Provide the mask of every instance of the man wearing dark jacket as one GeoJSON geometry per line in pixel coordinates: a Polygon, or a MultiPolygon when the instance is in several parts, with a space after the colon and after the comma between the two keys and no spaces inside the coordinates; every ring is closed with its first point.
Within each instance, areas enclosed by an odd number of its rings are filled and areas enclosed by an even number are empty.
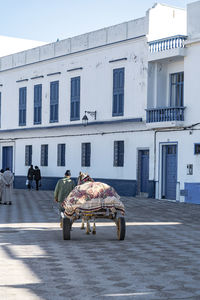
{"type": "Polygon", "coordinates": [[[34,175],[34,179],[36,183],[36,190],[39,190],[39,183],[41,179],[41,174],[40,170],[38,166],[35,166],[34,175]]]}
{"type": "Polygon", "coordinates": [[[30,190],[32,188],[32,184],[34,175],[34,172],[33,165],[30,165],[30,169],[29,167],[27,176],[28,182],[28,189],[30,190]]]}

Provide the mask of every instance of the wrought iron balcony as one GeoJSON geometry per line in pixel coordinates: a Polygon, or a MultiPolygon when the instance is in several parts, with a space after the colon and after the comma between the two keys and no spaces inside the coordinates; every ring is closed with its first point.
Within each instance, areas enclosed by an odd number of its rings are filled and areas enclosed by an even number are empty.
{"type": "Polygon", "coordinates": [[[146,109],[146,122],[148,123],[159,122],[178,121],[184,121],[184,111],[185,107],[166,107],[162,108],[156,108],[146,109]]]}
{"type": "Polygon", "coordinates": [[[166,38],[153,41],[149,42],[149,49],[150,53],[162,52],[163,51],[178,48],[184,48],[184,41],[186,40],[187,36],[181,35],[177,35],[175,36],[166,38]]]}

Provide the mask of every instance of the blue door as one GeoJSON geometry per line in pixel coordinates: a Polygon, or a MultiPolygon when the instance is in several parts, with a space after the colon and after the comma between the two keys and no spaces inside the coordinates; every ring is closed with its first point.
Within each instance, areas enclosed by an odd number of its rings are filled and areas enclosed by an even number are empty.
{"type": "Polygon", "coordinates": [[[149,175],[149,150],[140,150],[141,160],[141,179],[140,177],[141,186],[140,191],[146,193],[148,193],[148,189],[149,175]]]}
{"type": "Polygon", "coordinates": [[[2,167],[5,171],[6,168],[9,168],[12,172],[13,168],[13,147],[11,146],[4,146],[2,149],[2,167]]]}
{"type": "Polygon", "coordinates": [[[163,153],[163,198],[174,200],[176,200],[176,194],[177,174],[177,146],[175,145],[167,145],[169,146],[164,146],[163,153]]]}

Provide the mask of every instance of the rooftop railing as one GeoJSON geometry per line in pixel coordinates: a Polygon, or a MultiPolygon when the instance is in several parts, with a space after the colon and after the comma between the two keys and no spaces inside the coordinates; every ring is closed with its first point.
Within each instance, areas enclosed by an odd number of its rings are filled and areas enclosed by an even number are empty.
{"type": "Polygon", "coordinates": [[[184,121],[184,111],[185,107],[167,107],[163,108],[156,108],[146,109],[146,122],[149,123],[158,122],[177,121],[184,121]]]}
{"type": "Polygon", "coordinates": [[[184,48],[184,42],[187,38],[187,36],[181,35],[177,35],[175,36],[166,38],[153,41],[149,42],[149,49],[150,53],[154,53],[163,51],[178,48],[184,48]]]}

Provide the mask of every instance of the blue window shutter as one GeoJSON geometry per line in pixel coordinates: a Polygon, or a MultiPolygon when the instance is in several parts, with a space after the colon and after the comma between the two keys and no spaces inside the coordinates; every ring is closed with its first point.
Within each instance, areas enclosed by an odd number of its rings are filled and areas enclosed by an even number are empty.
{"type": "Polygon", "coordinates": [[[50,83],[50,121],[51,123],[56,122],[58,122],[58,111],[59,95],[59,81],[55,81],[50,83]]]}
{"type": "Polygon", "coordinates": [[[81,162],[82,160],[81,165],[84,167],[90,167],[90,163],[91,151],[91,144],[89,143],[82,143],[82,157],[81,162]]]}
{"type": "Polygon", "coordinates": [[[58,144],[57,153],[57,165],[60,166],[65,166],[65,144],[58,144]]]}
{"type": "Polygon", "coordinates": [[[71,121],[76,120],[80,120],[80,76],[78,77],[71,78],[71,108],[70,119],[71,121]]]}
{"type": "Polygon", "coordinates": [[[124,165],[124,141],[114,141],[114,160],[113,165],[116,167],[123,167],[124,165]]]}
{"type": "Polygon", "coordinates": [[[124,68],[120,68],[118,69],[114,69],[113,72],[113,116],[122,116],[124,113],[124,68]]]}
{"type": "Polygon", "coordinates": [[[19,126],[22,126],[26,125],[26,102],[27,92],[27,88],[25,87],[23,87],[19,89],[19,126]]]}
{"type": "Polygon", "coordinates": [[[25,164],[26,166],[30,166],[32,163],[32,145],[26,145],[25,148],[25,164]]]}
{"type": "Polygon", "coordinates": [[[34,124],[41,124],[41,120],[42,106],[42,86],[40,83],[39,85],[35,85],[34,88],[34,124]]]}
{"type": "Polygon", "coordinates": [[[41,166],[48,166],[48,145],[41,145],[41,166]]]}

